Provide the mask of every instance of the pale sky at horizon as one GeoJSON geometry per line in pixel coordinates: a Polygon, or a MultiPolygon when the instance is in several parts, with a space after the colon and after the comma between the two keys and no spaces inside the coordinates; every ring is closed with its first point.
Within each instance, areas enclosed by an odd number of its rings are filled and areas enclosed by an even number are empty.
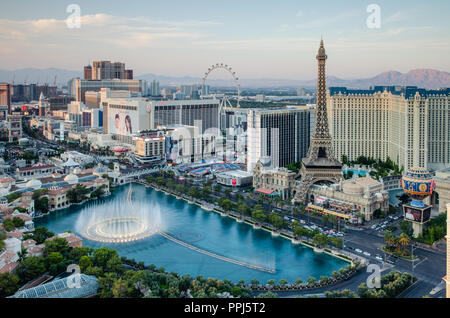
{"type": "Polygon", "coordinates": [[[450,9],[450,1],[442,0],[417,1],[413,0],[380,1],[372,0],[313,1],[289,0],[269,1],[261,0],[195,1],[112,1],[18,0],[3,3],[0,15],[0,69],[43,68],[53,67],[81,71],[83,66],[94,60],[107,60],[124,62],[136,74],[151,73],[172,76],[188,76],[201,77],[210,65],[220,61],[231,65],[240,78],[277,78],[307,80],[316,77],[316,64],[315,57],[322,34],[328,55],[327,74],[343,78],[357,78],[370,77],[382,72],[392,70],[403,72],[419,68],[431,68],[450,72],[450,42],[448,13],[450,9]],[[80,29],[68,29],[65,19],[69,16],[65,8],[72,3],[80,5],[82,18],[80,29]],[[381,29],[369,29],[365,23],[369,15],[366,11],[367,6],[373,3],[381,7],[381,29]]]}

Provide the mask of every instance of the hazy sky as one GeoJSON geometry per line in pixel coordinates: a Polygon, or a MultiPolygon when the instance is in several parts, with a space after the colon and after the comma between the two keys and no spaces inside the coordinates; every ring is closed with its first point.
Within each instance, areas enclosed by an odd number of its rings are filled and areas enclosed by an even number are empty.
{"type": "Polygon", "coordinates": [[[369,77],[383,71],[394,70],[402,72],[417,68],[433,68],[450,72],[450,23],[448,17],[450,10],[450,0],[430,0],[426,1],[404,0],[386,1],[374,0],[366,1],[356,0],[322,1],[282,0],[273,1],[255,0],[223,0],[121,1],[91,0],[87,1],[41,0],[15,0],[3,3],[0,13],[0,69],[16,69],[28,67],[44,68],[51,67],[79,70],[92,60],[108,60],[125,62],[136,74],[151,73],[175,76],[201,76],[212,63],[223,62],[231,65],[241,78],[262,78],[311,79],[316,77],[316,65],[315,56],[322,34],[328,55],[328,74],[344,78],[369,77]],[[371,3],[378,4],[381,9],[381,29],[371,29],[367,27],[366,20],[370,14],[365,11],[371,3]],[[67,28],[67,5],[77,3],[81,9],[81,28],[67,28]]]}

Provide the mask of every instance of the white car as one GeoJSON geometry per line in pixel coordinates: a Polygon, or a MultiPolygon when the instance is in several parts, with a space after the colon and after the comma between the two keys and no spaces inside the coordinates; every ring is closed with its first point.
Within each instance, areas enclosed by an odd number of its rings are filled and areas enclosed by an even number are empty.
{"type": "Polygon", "coordinates": [[[383,259],[380,255],[378,255],[374,257],[376,258],[376,259],[380,261],[384,260],[383,259]]]}
{"type": "Polygon", "coordinates": [[[355,249],[356,252],[361,253],[362,253],[362,250],[357,248],[358,249],[355,249]]]}
{"type": "Polygon", "coordinates": [[[362,253],[366,256],[369,256],[370,258],[371,254],[370,253],[365,251],[365,252],[362,253]]]}
{"type": "Polygon", "coordinates": [[[303,224],[307,223],[303,220],[300,220],[301,225],[302,224],[303,224]]]}

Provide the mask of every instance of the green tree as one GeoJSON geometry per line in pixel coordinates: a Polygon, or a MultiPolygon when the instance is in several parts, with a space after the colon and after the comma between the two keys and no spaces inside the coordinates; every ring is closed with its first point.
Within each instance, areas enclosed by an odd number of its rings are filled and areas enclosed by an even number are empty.
{"type": "Polygon", "coordinates": [[[64,257],[58,252],[50,252],[46,258],[46,260],[49,265],[56,264],[60,263],[64,261],[64,257]]]}
{"type": "Polygon", "coordinates": [[[252,218],[255,222],[259,223],[263,223],[266,219],[266,215],[260,210],[254,210],[252,213],[252,218]]]}
{"type": "Polygon", "coordinates": [[[219,204],[221,208],[225,211],[230,211],[232,209],[233,205],[233,203],[228,199],[225,199],[221,200],[219,204]]]}
{"type": "Polygon", "coordinates": [[[64,238],[54,237],[56,238],[54,238],[50,240],[46,240],[44,243],[43,256],[47,256],[54,252],[57,252],[65,256],[69,249],[68,241],[64,238]]]}
{"type": "Polygon", "coordinates": [[[35,210],[44,214],[48,213],[49,209],[49,204],[48,197],[44,197],[46,196],[39,198],[34,201],[35,206],[35,210]]]}
{"type": "Polygon", "coordinates": [[[45,259],[41,257],[31,256],[24,259],[20,264],[17,269],[17,273],[20,278],[22,282],[27,282],[40,276],[46,271],[45,259]]]}
{"type": "Polygon", "coordinates": [[[8,232],[13,231],[15,228],[14,222],[10,219],[6,219],[8,220],[3,221],[3,228],[8,232]]]}
{"type": "Polygon", "coordinates": [[[269,292],[262,293],[256,296],[256,298],[278,298],[278,295],[275,293],[268,291],[269,292]]]}
{"type": "Polygon", "coordinates": [[[277,213],[273,212],[271,212],[268,217],[270,223],[278,230],[282,228],[284,224],[284,222],[283,218],[278,215],[277,213]]]}
{"type": "Polygon", "coordinates": [[[17,253],[19,258],[18,261],[20,263],[25,259],[28,253],[26,248],[22,247],[20,251],[18,252],[17,253]]]}
{"type": "Polygon", "coordinates": [[[12,220],[14,224],[14,225],[16,228],[20,228],[24,226],[25,224],[25,222],[19,217],[15,216],[15,218],[14,216],[12,220]]]}
{"type": "Polygon", "coordinates": [[[19,282],[20,280],[18,276],[14,274],[6,273],[2,273],[4,274],[0,274],[0,298],[4,298],[13,294],[17,291],[20,286],[19,282]]]}
{"type": "Polygon", "coordinates": [[[246,216],[250,215],[251,210],[249,206],[244,202],[243,201],[239,201],[237,204],[237,210],[241,216],[246,216]]]}
{"type": "Polygon", "coordinates": [[[92,257],[91,257],[87,255],[83,255],[85,256],[81,256],[78,262],[78,266],[79,265],[82,272],[85,272],[87,268],[92,267],[94,262],[93,261],[92,257]]]}
{"type": "Polygon", "coordinates": [[[323,234],[316,234],[313,238],[313,244],[314,244],[319,247],[323,247],[327,245],[328,239],[327,241],[327,236],[323,234]]]}
{"type": "Polygon", "coordinates": [[[43,244],[46,239],[51,237],[55,235],[54,233],[50,231],[46,228],[42,226],[40,226],[35,228],[32,234],[25,234],[23,238],[24,240],[28,239],[32,239],[36,241],[37,244],[43,244]]]}

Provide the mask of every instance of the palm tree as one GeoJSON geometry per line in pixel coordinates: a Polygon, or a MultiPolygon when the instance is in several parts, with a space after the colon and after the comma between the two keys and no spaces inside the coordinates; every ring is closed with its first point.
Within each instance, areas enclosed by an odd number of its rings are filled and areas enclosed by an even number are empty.
{"type": "Polygon", "coordinates": [[[405,233],[402,233],[399,238],[398,240],[398,244],[405,250],[408,245],[409,245],[411,240],[410,239],[405,233]]]}
{"type": "Polygon", "coordinates": [[[303,282],[304,281],[300,278],[298,278],[295,280],[295,284],[297,285],[301,285],[303,282]]]}
{"type": "Polygon", "coordinates": [[[17,251],[18,258],[19,256],[18,262],[21,263],[26,257],[28,253],[26,248],[22,247],[20,251],[18,253],[17,251]]]}
{"type": "Polygon", "coordinates": [[[395,238],[393,234],[389,231],[388,230],[385,234],[384,238],[388,248],[394,245],[395,245],[395,238]]]}

